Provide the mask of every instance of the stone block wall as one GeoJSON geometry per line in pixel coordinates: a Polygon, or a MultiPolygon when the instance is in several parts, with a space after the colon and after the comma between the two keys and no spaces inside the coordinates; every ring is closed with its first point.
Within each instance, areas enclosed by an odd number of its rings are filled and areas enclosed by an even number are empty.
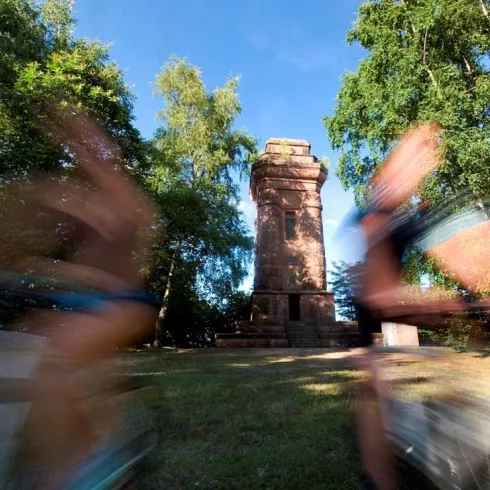
{"type": "Polygon", "coordinates": [[[323,239],[321,188],[327,177],[327,171],[310,152],[310,144],[303,140],[286,140],[272,139],[267,142],[265,151],[258,162],[253,166],[250,185],[251,195],[257,206],[255,261],[255,270],[252,320],[256,322],[267,320],[285,323],[289,322],[289,294],[301,294],[299,306],[301,320],[313,322],[331,321],[335,318],[333,296],[326,293],[325,253],[323,239]]]}
{"type": "Polygon", "coordinates": [[[355,345],[359,343],[359,334],[346,325],[331,327],[335,322],[334,295],[326,291],[326,265],[323,235],[321,189],[327,177],[327,171],[310,152],[310,144],[304,140],[291,140],[269,139],[265,151],[251,169],[250,193],[257,206],[254,273],[254,291],[252,295],[252,317],[250,322],[244,322],[236,334],[216,334],[216,347],[325,347],[341,345],[355,345]]]}

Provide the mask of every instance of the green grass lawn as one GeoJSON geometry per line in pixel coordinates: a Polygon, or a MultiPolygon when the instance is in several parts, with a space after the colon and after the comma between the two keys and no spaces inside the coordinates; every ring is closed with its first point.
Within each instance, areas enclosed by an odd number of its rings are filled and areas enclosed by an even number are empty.
{"type": "MultiPolygon", "coordinates": [[[[141,376],[150,376],[157,385],[144,393],[144,399],[152,405],[151,418],[139,417],[138,424],[155,424],[161,435],[160,445],[148,462],[135,488],[264,489],[357,489],[361,473],[360,462],[356,449],[352,415],[355,399],[355,385],[360,376],[350,362],[353,354],[323,350],[202,350],[151,351],[123,354],[115,360],[124,373],[141,376]]],[[[409,398],[429,396],[458,383],[462,371],[472,379],[490,367],[490,358],[466,354],[453,354],[449,360],[435,362],[391,355],[385,357],[386,376],[398,382],[400,394],[409,398]],[[430,378],[435,372],[443,382],[435,385],[430,378]]]]}

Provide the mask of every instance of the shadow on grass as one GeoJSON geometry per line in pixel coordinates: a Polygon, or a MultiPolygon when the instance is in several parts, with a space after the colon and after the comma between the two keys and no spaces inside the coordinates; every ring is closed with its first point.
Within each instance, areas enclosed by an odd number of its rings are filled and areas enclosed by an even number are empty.
{"type": "Polygon", "coordinates": [[[473,353],[478,354],[474,357],[481,358],[485,358],[490,357],[490,350],[488,349],[476,349],[470,350],[464,349],[460,349],[456,351],[459,353],[464,353],[468,354],[469,353],[473,353]]]}
{"type": "Polygon", "coordinates": [[[150,421],[160,433],[162,442],[146,464],[137,488],[274,489],[356,489],[361,477],[361,466],[356,447],[353,418],[356,384],[360,377],[348,360],[323,358],[318,351],[280,351],[274,352],[245,350],[231,351],[193,351],[184,355],[177,353],[145,353],[120,356],[117,361],[129,374],[153,376],[156,386],[150,395],[154,420],[150,421]]]}
{"type": "Polygon", "coordinates": [[[272,356],[244,350],[238,355],[217,351],[213,353],[200,351],[189,355],[148,353],[122,355],[117,361],[128,374],[152,376],[157,383],[152,395],[154,423],[161,433],[162,443],[149,460],[140,478],[141,488],[238,488],[242,489],[269,488],[328,488],[349,489],[357,487],[360,475],[360,462],[356,451],[351,414],[354,397],[353,391],[357,375],[350,365],[330,362],[307,355],[292,358],[289,354],[272,356]]]}
{"type": "Polygon", "coordinates": [[[396,380],[396,384],[399,385],[410,385],[428,383],[431,381],[431,378],[427,376],[416,376],[414,377],[410,377],[396,380]]]}

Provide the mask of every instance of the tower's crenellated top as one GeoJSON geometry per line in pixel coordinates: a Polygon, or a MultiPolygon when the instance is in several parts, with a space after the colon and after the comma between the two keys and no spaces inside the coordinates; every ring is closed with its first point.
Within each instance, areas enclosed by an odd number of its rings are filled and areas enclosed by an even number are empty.
{"type": "Polygon", "coordinates": [[[265,150],[264,154],[281,154],[288,151],[290,155],[310,155],[310,151],[311,147],[310,143],[306,140],[295,139],[277,138],[270,138],[266,143],[265,150]]]}
{"type": "Polygon", "coordinates": [[[318,160],[315,156],[310,154],[311,145],[307,140],[279,138],[272,138],[266,141],[265,151],[261,154],[259,159],[252,167],[250,183],[250,194],[253,200],[256,199],[259,188],[268,180],[267,186],[271,186],[273,181],[275,185],[284,188],[292,187],[297,190],[315,190],[319,192],[327,177],[328,171],[318,160]]]}

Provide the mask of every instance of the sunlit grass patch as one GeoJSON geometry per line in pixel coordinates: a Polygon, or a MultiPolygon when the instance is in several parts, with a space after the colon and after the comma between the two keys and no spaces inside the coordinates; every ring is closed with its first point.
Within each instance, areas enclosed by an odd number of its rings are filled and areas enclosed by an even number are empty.
{"type": "MultiPolygon", "coordinates": [[[[153,404],[153,415],[161,432],[161,443],[150,459],[136,488],[155,489],[296,489],[300,488],[350,490],[358,487],[361,469],[356,447],[353,419],[357,383],[366,376],[354,369],[351,362],[358,353],[351,351],[308,350],[238,349],[234,350],[152,351],[122,355],[114,361],[123,372],[151,376],[157,385],[144,396],[153,404]]],[[[394,392],[410,401],[441,395],[443,390],[457,387],[464,372],[476,387],[483,372],[490,372],[490,357],[453,353],[449,359],[431,360],[389,354],[382,363],[382,373],[394,383],[394,392]]]]}

